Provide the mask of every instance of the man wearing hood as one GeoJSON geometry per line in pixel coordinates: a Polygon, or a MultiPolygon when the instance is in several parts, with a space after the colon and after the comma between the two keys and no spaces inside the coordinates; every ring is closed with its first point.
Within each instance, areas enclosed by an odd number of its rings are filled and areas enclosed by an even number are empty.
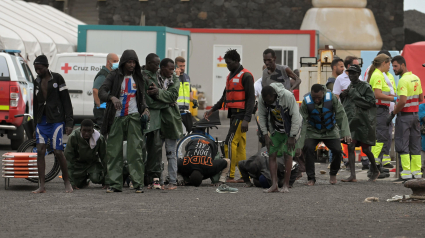
{"type": "Polygon", "coordinates": [[[300,109],[300,113],[304,119],[302,130],[302,135],[305,139],[304,144],[304,149],[306,157],[306,172],[308,176],[308,181],[307,185],[312,186],[316,183],[315,174],[315,166],[314,162],[316,146],[321,140],[332,151],[333,157],[330,168],[330,182],[332,185],[336,184],[336,175],[340,168],[342,158],[341,137],[347,144],[351,144],[351,137],[348,119],[343,107],[337,97],[332,92],[327,92],[324,85],[314,84],[311,88],[311,92],[305,96],[300,109]]]}
{"type": "Polygon", "coordinates": [[[143,193],[144,179],[144,166],[142,158],[143,154],[142,152],[144,144],[143,138],[142,127],[149,119],[149,111],[144,99],[145,87],[138,58],[134,50],[125,50],[120,59],[119,68],[109,73],[105,81],[99,90],[99,96],[100,100],[107,102],[107,106],[104,121],[101,131],[104,136],[108,135],[107,148],[107,167],[110,186],[107,192],[121,192],[123,184],[123,141],[127,138],[127,156],[128,166],[134,187],[137,193],[143,193]]]}
{"type": "Polygon", "coordinates": [[[262,131],[265,138],[265,142],[269,155],[269,167],[272,183],[271,187],[263,192],[278,192],[278,177],[277,172],[278,170],[277,157],[284,157],[285,164],[285,168],[288,168],[287,173],[285,173],[283,186],[280,192],[289,192],[289,183],[291,175],[290,168],[292,168],[293,157],[295,153],[296,140],[299,135],[302,121],[299,111],[299,107],[292,93],[286,89],[284,85],[280,83],[273,83],[263,88],[259,100],[258,113],[261,131],[262,131]]]}
{"type": "Polygon", "coordinates": [[[67,145],[64,151],[67,162],[70,181],[74,189],[86,188],[91,180],[92,183],[105,185],[106,165],[106,141],[102,135],[98,131],[94,129],[94,124],[90,119],[86,119],[81,122],[81,127],[73,131],[68,138],[67,145]]]}

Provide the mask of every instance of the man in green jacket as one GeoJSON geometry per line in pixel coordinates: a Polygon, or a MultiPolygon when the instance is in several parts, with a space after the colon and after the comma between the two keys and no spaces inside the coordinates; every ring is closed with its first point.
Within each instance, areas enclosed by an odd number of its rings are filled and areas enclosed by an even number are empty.
{"type": "Polygon", "coordinates": [[[102,135],[98,131],[94,129],[94,124],[90,119],[86,119],[81,122],[81,127],[73,131],[68,138],[67,145],[65,149],[65,155],[67,162],[70,181],[74,189],[79,189],[87,187],[90,181],[96,184],[101,184],[105,187],[106,165],[106,141],[102,135]]]}
{"type": "Polygon", "coordinates": [[[342,158],[341,137],[347,144],[351,144],[351,136],[347,116],[342,105],[336,96],[332,92],[327,92],[325,86],[318,84],[314,84],[311,88],[311,93],[305,96],[300,109],[300,112],[304,120],[303,122],[302,133],[305,139],[304,143],[304,147],[306,159],[306,172],[308,176],[308,181],[307,185],[311,186],[315,184],[315,166],[314,162],[316,145],[321,141],[332,151],[333,157],[330,170],[330,182],[332,185],[336,184],[336,175],[339,171],[342,158]]]}
{"type": "Polygon", "coordinates": [[[146,92],[145,96],[146,102],[149,108],[151,118],[144,131],[146,140],[146,144],[144,156],[146,156],[145,160],[146,166],[146,174],[148,182],[148,189],[161,189],[160,181],[162,170],[162,150],[163,142],[161,136],[161,110],[169,107],[169,103],[165,103],[157,99],[160,98],[165,98],[170,99],[170,93],[163,89],[163,84],[158,71],[160,64],[160,60],[158,55],[152,53],[147,55],[146,60],[146,65],[142,67],[142,73],[144,80],[146,92]]]}
{"type": "MultiPolygon", "coordinates": [[[[155,98],[156,101],[166,104],[168,107],[161,109],[161,135],[165,144],[167,161],[168,161],[168,167],[169,183],[166,188],[167,189],[172,190],[177,188],[177,165],[176,148],[177,142],[181,137],[183,128],[182,127],[181,117],[177,100],[179,96],[179,90],[180,84],[179,79],[175,73],[174,75],[174,61],[168,58],[161,60],[160,67],[159,81],[163,88],[158,90],[158,93],[155,98]]],[[[165,177],[161,176],[161,186],[165,177]]]]}
{"type": "MultiPolygon", "coordinates": [[[[271,187],[264,192],[278,192],[278,170],[277,157],[284,157],[285,167],[289,169],[292,168],[293,157],[295,154],[296,141],[299,137],[302,120],[299,111],[299,107],[293,94],[285,88],[284,84],[278,83],[273,83],[268,86],[263,87],[259,100],[258,113],[261,131],[263,132],[267,149],[269,153],[269,166],[272,182],[271,187]]],[[[285,173],[283,186],[280,192],[289,192],[289,182],[291,173],[285,173]]]]}
{"type": "Polygon", "coordinates": [[[352,143],[348,147],[348,155],[351,174],[349,178],[341,180],[344,182],[357,182],[355,171],[355,147],[361,146],[363,151],[367,156],[371,164],[371,169],[372,173],[370,177],[370,181],[375,181],[380,174],[377,167],[374,156],[371,151],[371,146],[375,145],[376,135],[375,137],[376,125],[376,115],[377,109],[375,105],[375,96],[370,84],[365,81],[361,81],[359,77],[361,73],[361,68],[357,65],[351,65],[346,71],[348,72],[351,83],[346,90],[341,93],[339,97],[343,100],[343,104],[349,123],[350,131],[352,138],[352,143]]]}
{"type": "Polygon", "coordinates": [[[101,130],[102,135],[108,135],[107,149],[108,179],[109,186],[108,193],[118,192],[122,192],[123,184],[123,170],[124,166],[123,155],[123,141],[127,139],[127,159],[129,171],[136,193],[144,193],[144,173],[143,150],[144,146],[142,126],[149,120],[149,112],[145,100],[145,86],[141,69],[137,55],[134,50],[125,50],[120,59],[119,68],[110,72],[99,90],[99,98],[103,101],[107,102],[104,121],[101,130]]]}

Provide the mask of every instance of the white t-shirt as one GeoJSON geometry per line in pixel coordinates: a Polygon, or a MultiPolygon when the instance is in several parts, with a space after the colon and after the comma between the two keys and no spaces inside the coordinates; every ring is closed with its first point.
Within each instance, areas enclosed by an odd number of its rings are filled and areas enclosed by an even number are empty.
{"type": "MultiPolygon", "coordinates": [[[[333,94],[338,95],[340,95],[342,91],[343,91],[348,88],[348,87],[351,83],[351,82],[348,75],[344,69],[344,72],[336,78],[333,89],[333,94]]],[[[363,80],[361,74],[359,77],[360,80],[363,80]]]]}
{"type": "Polygon", "coordinates": [[[262,85],[262,78],[258,79],[254,84],[255,94],[256,99],[257,98],[261,95],[262,85]]]}
{"type": "Polygon", "coordinates": [[[135,82],[132,76],[125,76],[121,86],[120,99],[120,100],[122,104],[122,108],[121,110],[117,110],[116,113],[115,117],[126,116],[134,113],[138,113],[137,102],[136,97],[137,87],[135,82]]]}

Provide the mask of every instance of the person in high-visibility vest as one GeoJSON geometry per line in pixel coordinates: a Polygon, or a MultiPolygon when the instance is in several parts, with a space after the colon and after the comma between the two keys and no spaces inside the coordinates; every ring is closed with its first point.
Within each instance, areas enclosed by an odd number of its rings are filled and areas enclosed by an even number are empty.
{"type": "Polygon", "coordinates": [[[248,130],[248,126],[251,119],[255,103],[254,79],[252,73],[243,67],[240,63],[241,59],[239,54],[235,49],[231,49],[226,52],[224,57],[227,67],[230,72],[226,80],[226,86],[220,100],[215,104],[211,110],[205,112],[204,118],[208,120],[212,113],[222,108],[224,103],[228,109],[228,118],[230,118],[230,127],[225,142],[225,153],[231,161],[231,164],[229,178],[226,182],[235,182],[242,183],[244,182],[243,178],[236,180],[234,179],[235,173],[235,168],[238,164],[239,161],[246,159],[246,133],[248,130]]]}
{"type": "MultiPolygon", "coordinates": [[[[389,154],[392,142],[392,135],[393,127],[392,122],[388,128],[389,134],[387,142],[384,142],[384,144],[381,153],[378,158],[377,162],[380,164],[382,163],[382,167],[387,168],[391,168],[395,167],[391,164],[391,158],[389,154]]],[[[373,66],[371,64],[366,70],[364,77],[366,81],[369,77],[369,73],[371,74],[374,72],[370,72],[370,68],[373,66]]],[[[387,73],[388,77],[391,81],[391,83],[393,87],[393,91],[395,92],[395,83],[394,79],[391,74],[387,73]]],[[[378,52],[377,56],[381,54],[385,54],[391,58],[391,54],[386,50],[382,50],[378,52]]],[[[394,109],[395,102],[391,102],[389,108],[389,113],[391,113],[394,109]]],[[[385,178],[384,174],[386,170],[383,170],[384,173],[381,173],[381,178],[385,178]]]]}
{"type": "Polygon", "coordinates": [[[375,57],[368,76],[367,80],[375,93],[377,111],[376,112],[376,141],[375,146],[372,147],[372,152],[375,158],[375,160],[381,173],[379,178],[385,178],[387,173],[384,173],[383,167],[380,158],[383,154],[384,159],[390,158],[389,156],[390,146],[385,146],[391,139],[391,135],[390,130],[391,124],[387,125],[385,122],[391,111],[390,109],[391,103],[397,99],[395,89],[396,87],[394,77],[388,72],[390,68],[390,57],[383,53],[375,57]]]}
{"type": "Polygon", "coordinates": [[[198,107],[198,101],[192,98],[191,93],[191,88],[190,77],[185,72],[185,65],[186,67],[185,59],[180,56],[175,58],[176,68],[175,72],[178,77],[180,81],[179,96],[177,101],[182,119],[182,122],[186,130],[187,131],[191,131],[193,122],[192,121],[192,115],[186,111],[190,109],[190,102],[192,101],[194,105],[193,108],[198,107]]]}
{"type": "Polygon", "coordinates": [[[402,169],[400,175],[403,180],[408,180],[414,178],[422,178],[421,165],[421,141],[420,124],[418,119],[419,103],[423,101],[423,95],[420,78],[407,70],[405,59],[401,56],[397,56],[392,59],[393,69],[396,75],[400,75],[401,77],[398,83],[397,90],[398,99],[394,110],[387,119],[387,126],[391,122],[395,115],[397,114],[395,132],[395,151],[400,154],[402,169]]]}

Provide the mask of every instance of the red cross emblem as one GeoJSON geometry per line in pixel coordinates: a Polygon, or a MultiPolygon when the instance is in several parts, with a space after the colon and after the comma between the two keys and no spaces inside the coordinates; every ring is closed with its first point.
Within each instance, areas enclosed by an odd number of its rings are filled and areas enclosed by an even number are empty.
{"type": "Polygon", "coordinates": [[[218,57],[220,58],[217,58],[219,61],[220,62],[224,59],[220,56],[218,57]]]}
{"type": "Polygon", "coordinates": [[[67,74],[70,69],[71,71],[72,67],[69,66],[68,63],[64,63],[66,64],[62,67],[61,66],[61,70],[64,70],[64,73],[67,74]]]}

